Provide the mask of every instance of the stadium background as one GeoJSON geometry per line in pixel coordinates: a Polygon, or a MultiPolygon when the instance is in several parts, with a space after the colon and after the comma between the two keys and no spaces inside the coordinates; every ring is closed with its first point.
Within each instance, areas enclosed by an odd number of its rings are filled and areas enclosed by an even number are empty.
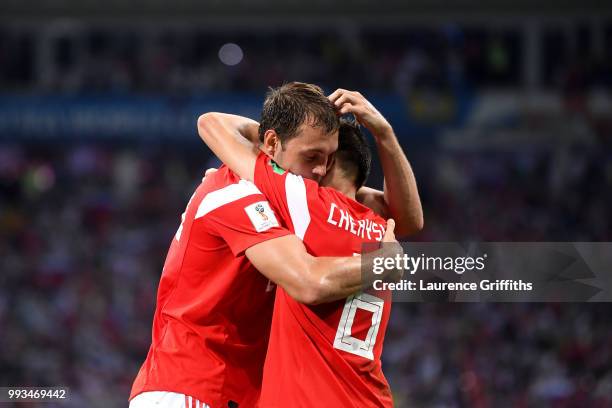
{"type": "MultiPolygon", "coordinates": [[[[362,91],[389,118],[415,170],[425,211],[425,231],[410,239],[425,241],[478,240],[503,241],[610,241],[612,237],[612,14],[604,2],[493,2],[357,1],[349,5],[320,0],[304,3],[275,0],[206,2],[145,0],[121,2],[7,0],[0,5],[0,385],[71,386],[70,407],[125,407],[130,385],[148,349],[156,288],[166,251],[187,200],[205,169],[218,164],[196,136],[195,121],[199,113],[213,110],[257,116],[267,86],[295,79],[320,84],[328,93],[339,87],[362,91]]],[[[384,368],[400,407],[608,406],[612,404],[612,334],[609,304],[431,304],[395,304],[384,350],[384,368]]],[[[368,185],[381,187],[382,177],[377,163],[368,185]]]]}

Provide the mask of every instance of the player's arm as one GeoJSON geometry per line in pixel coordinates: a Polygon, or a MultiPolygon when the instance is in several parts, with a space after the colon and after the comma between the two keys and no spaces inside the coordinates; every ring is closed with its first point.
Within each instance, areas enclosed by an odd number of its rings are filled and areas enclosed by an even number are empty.
{"type": "Polygon", "coordinates": [[[339,89],[332,93],[329,98],[341,114],[352,113],[372,134],[375,140],[385,179],[383,192],[365,187],[359,190],[357,194],[358,200],[381,215],[394,218],[397,223],[396,231],[398,236],[404,236],[412,234],[421,230],[424,224],[423,213],[415,177],[409,162],[402,149],[390,124],[378,110],[360,93],[339,89]]]}
{"type": "Polygon", "coordinates": [[[285,289],[289,295],[301,303],[310,304],[318,304],[346,298],[358,291],[371,286],[375,279],[396,279],[399,272],[395,270],[389,270],[380,275],[373,274],[373,261],[374,257],[393,257],[402,251],[394,236],[394,221],[389,219],[383,242],[388,243],[375,252],[363,256],[341,257],[314,257],[308,253],[301,240],[296,235],[288,235],[278,238],[271,239],[252,246],[245,251],[246,256],[259,271],[269,279],[285,289]]]}
{"type": "Polygon", "coordinates": [[[198,132],[201,138],[218,158],[243,179],[253,181],[256,161],[259,152],[258,145],[258,133],[259,123],[250,119],[235,115],[211,112],[200,116],[198,120],[198,132]]]}

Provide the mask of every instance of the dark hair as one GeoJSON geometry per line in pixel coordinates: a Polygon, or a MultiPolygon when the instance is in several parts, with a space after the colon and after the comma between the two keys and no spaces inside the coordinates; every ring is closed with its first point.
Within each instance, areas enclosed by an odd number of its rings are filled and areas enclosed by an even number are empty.
{"type": "Polygon", "coordinates": [[[290,82],[276,88],[270,88],[264,102],[260,120],[259,137],[262,142],[265,132],[270,129],[275,130],[283,144],[295,136],[299,128],[305,120],[309,120],[312,126],[321,127],[327,134],[339,130],[339,120],[335,112],[334,106],[324,94],[321,88],[316,85],[298,82],[290,82]]]}
{"type": "Polygon", "coordinates": [[[357,189],[363,186],[367,180],[371,169],[372,153],[367,141],[359,126],[356,122],[343,119],[341,119],[340,124],[338,140],[338,149],[335,155],[336,164],[343,172],[348,177],[352,178],[357,189]]]}

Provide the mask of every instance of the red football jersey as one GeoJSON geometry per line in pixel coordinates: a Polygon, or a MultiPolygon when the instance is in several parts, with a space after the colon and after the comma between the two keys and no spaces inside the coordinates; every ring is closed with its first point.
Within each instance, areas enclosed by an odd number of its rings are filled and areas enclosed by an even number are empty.
{"type": "MultiPolygon", "coordinates": [[[[391,296],[389,291],[360,293],[351,296],[345,300],[310,307],[295,301],[281,288],[277,288],[270,339],[259,406],[263,408],[282,407],[392,407],[393,403],[389,386],[382,372],[380,359],[384,335],[390,314],[391,296]]],[[[309,252],[316,256],[348,256],[361,253],[363,243],[383,240],[386,222],[366,207],[330,188],[321,187],[315,182],[284,171],[265,155],[259,154],[255,172],[255,184],[269,201],[281,221],[303,241],[309,252]]]]}
{"type": "Polygon", "coordinates": [[[255,269],[243,253],[248,247],[267,240],[287,235],[289,231],[280,226],[266,199],[254,184],[243,180],[223,166],[200,184],[188,204],[181,224],[170,246],[159,285],[152,334],[152,343],[147,357],[134,382],[130,398],[146,391],[171,391],[195,397],[212,407],[227,407],[230,399],[245,407],[254,406],[258,398],[261,385],[262,371],[269,335],[274,298],[274,293],[265,277],[255,269]]]}

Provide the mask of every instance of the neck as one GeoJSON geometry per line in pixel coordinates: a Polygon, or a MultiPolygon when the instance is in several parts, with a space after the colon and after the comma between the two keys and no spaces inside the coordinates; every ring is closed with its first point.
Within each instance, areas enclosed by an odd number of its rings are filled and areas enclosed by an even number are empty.
{"type": "Polygon", "coordinates": [[[356,199],[356,189],[353,183],[346,180],[342,180],[341,182],[337,183],[338,185],[334,187],[343,194],[348,197],[354,200],[356,199]]]}

